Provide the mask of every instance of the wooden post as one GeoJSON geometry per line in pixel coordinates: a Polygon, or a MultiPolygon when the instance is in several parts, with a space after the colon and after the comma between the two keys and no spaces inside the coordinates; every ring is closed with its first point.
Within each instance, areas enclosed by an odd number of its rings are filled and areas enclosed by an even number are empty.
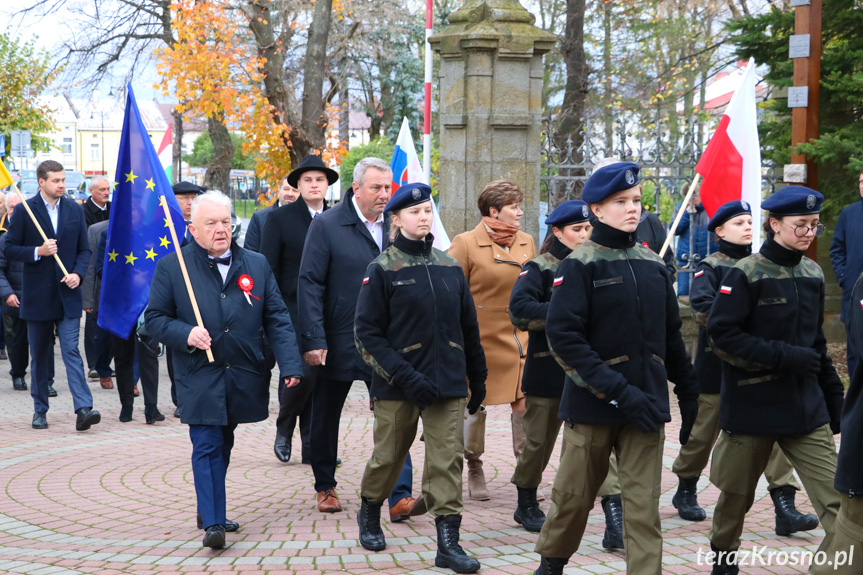
{"type": "MultiPolygon", "coordinates": [[[[792,108],[792,130],[791,145],[795,146],[819,137],[819,126],[821,59],[822,43],[821,39],[822,19],[822,0],[795,0],[791,2],[795,7],[795,35],[809,35],[809,53],[807,57],[794,58],[793,87],[807,87],[807,106],[792,108]]],[[[806,164],[805,186],[818,190],[818,176],[816,163],[808,159],[803,155],[792,152],[791,164],[806,164]]],[[[817,238],[807,251],[806,256],[816,260],[817,238]]]]}

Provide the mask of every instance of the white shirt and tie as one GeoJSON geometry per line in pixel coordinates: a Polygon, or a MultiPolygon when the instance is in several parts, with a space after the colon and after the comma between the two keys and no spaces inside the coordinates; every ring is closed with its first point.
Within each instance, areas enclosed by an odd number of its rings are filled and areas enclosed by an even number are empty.
{"type": "MultiPolygon", "coordinates": [[[[45,199],[40,192],[40,196],[43,200],[47,212],[53,228],[55,237],[57,234],[59,215],[59,209],[61,201],[60,199],[57,200],[55,205],[53,206],[47,201],[45,199]]],[[[41,258],[38,253],[39,246],[34,249],[34,261],[39,261],[41,258]]]]}
{"type": "Polygon", "coordinates": [[[381,251],[384,249],[383,242],[383,222],[384,218],[383,213],[379,214],[376,220],[372,222],[367,219],[359,208],[355,196],[352,196],[352,200],[353,206],[361,221],[369,232],[377,245],[381,251]]]}

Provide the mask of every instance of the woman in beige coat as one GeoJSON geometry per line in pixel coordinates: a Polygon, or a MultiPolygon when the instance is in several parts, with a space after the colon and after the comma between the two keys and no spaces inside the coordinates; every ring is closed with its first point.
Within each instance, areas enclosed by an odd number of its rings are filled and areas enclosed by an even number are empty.
{"type": "MultiPolygon", "coordinates": [[[[521,383],[528,341],[528,333],[515,330],[509,318],[508,307],[511,292],[521,270],[522,265],[536,256],[533,237],[519,230],[524,195],[517,185],[507,180],[495,180],[486,185],[478,199],[478,207],[483,218],[474,230],[456,236],[453,240],[449,252],[462,266],[476,305],[482,345],[486,355],[488,370],[486,405],[511,404],[512,412],[513,449],[517,460],[524,443],[522,424],[525,406],[521,383]]],[[[465,447],[465,457],[468,462],[468,486],[471,499],[489,500],[481,459],[482,452],[471,452],[465,447]]],[[[469,423],[473,433],[484,433],[484,428],[477,429],[474,421],[469,423]]],[[[470,444],[466,435],[464,445],[470,444]]]]}

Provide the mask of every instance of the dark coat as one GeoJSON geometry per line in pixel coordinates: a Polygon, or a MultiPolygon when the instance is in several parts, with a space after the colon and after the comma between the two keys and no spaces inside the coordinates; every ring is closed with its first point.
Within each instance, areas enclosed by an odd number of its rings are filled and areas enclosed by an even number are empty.
{"type": "MultiPolygon", "coordinates": [[[[262,233],[269,215],[279,208],[278,200],[273,205],[255,212],[251,218],[245,236],[243,248],[250,251],[262,253],[261,245],[262,233]]],[[[270,237],[264,234],[263,237],[270,237]]]]}
{"type": "Polygon", "coordinates": [[[265,258],[235,245],[231,246],[232,262],[224,285],[216,265],[210,262],[204,249],[193,241],[182,250],[205,327],[211,336],[215,363],[209,363],[204,351],[187,347],[188,336],[196,322],[175,251],[158,260],[151,288],[149,303],[145,314],[147,330],[150,336],[172,348],[174,374],[183,423],[201,425],[223,425],[261,421],[268,417],[269,390],[271,376],[262,351],[262,326],[269,339],[280,369],[280,378],[302,376],[302,369],[290,318],[265,258]],[[242,274],[248,274],[254,283],[250,305],[237,282],[242,274]]]}
{"type": "Polygon", "coordinates": [[[101,291],[102,271],[107,235],[108,219],[90,226],[88,230],[88,242],[92,252],[86,274],[81,284],[82,292],[83,307],[98,312],[101,291]]]}
{"type": "Polygon", "coordinates": [[[677,209],[685,209],[684,213],[674,234],[679,237],[676,253],[679,260],[690,252],[690,234],[695,233],[693,245],[696,255],[687,258],[690,261],[703,259],[707,255],[709,242],[709,253],[717,251],[717,245],[708,229],[709,218],[703,205],[698,205],[693,217],[685,207],[677,209]],[[690,226],[690,220],[694,220],[694,225],[690,226]]]}
{"type": "MultiPolygon", "coordinates": [[[[263,235],[268,239],[259,252],[265,256],[272,269],[281,293],[295,323],[298,323],[297,304],[297,287],[301,261],[308,231],[312,221],[312,217],[303,198],[299,197],[296,201],[273,210],[266,218],[263,235]]],[[[327,211],[327,205],[325,201],[323,209],[327,211]]]]}
{"type": "MultiPolygon", "coordinates": [[[[60,282],[63,275],[53,256],[34,261],[34,252],[36,247],[43,245],[44,241],[24,208],[15,208],[19,213],[11,222],[5,251],[6,259],[24,262],[24,267],[20,319],[39,321],[59,320],[65,318],[80,318],[82,314],[82,291],[80,286],[72,290],[60,282]]],[[[60,198],[57,234],[55,234],[41,194],[39,193],[26,201],[48,239],[57,239],[58,255],[69,273],[76,273],[82,280],[85,276],[91,253],[87,236],[87,228],[83,211],[79,204],[65,197],[60,198]]]]}
{"type": "Polygon", "coordinates": [[[559,266],[548,314],[546,330],[551,350],[567,374],[559,414],[560,419],[574,423],[597,425],[626,425],[632,421],[612,403],[628,385],[633,385],[653,398],[656,406],[667,421],[671,421],[667,381],[675,382],[675,392],[679,399],[692,399],[698,397],[697,384],[680,332],[682,324],[670,273],[662,260],[646,247],[636,244],[635,237],[597,221],[591,239],[570,254],[559,266]]]}
{"type": "MultiPolygon", "coordinates": [[[[23,262],[19,261],[11,261],[7,260],[4,253],[7,241],[6,233],[0,239],[0,302],[4,302],[11,295],[18,295],[19,302],[21,298],[23,277],[23,262]]],[[[9,311],[14,317],[18,316],[19,308],[13,307],[8,307],[9,311]]]]}
{"type": "Polygon", "coordinates": [[[751,254],[751,246],[738,246],[720,239],[718,251],[713,253],[699,263],[693,276],[690,294],[690,303],[695,321],[699,327],[698,340],[694,363],[696,376],[699,382],[701,394],[719,394],[721,389],[722,373],[722,362],[712,351],[706,329],[711,309],[720,286],[720,282],[725,273],[741,259],[751,254]]]}
{"type": "Polygon", "coordinates": [[[847,313],[851,292],[857,277],[863,272],[863,197],[861,200],[844,208],[841,213],[835,229],[830,248],[830,255],[836,279],[842,290],[841,318],[844,323],[847,319],[847,313]]]}
{"type": "Polygon", "coordinates": [[[560,398],[562,393],[566,374],[551,355],[545,329],[555,274],[562,259],[568,256],[572,251],[555,238],[547,252],[540,255],[525,264],[513,288],[509,304],[510,321],[519,329],[529,332],[529,339],[526,362],[521,385],[524,394],[542,397],[560,398]]]}
{"type": "MultiPolygon", "coordinates": [[[[365,364],[354,344],[353,330],[357,298],[367,267],[382,252],[352,205],[353,192],[349,192],[339,204],[315,218],[310,225],[303,251],[298,282],[298,341],[301,353],[319,349],[328,349],[324,374],[330,379],[341,381],[371,380],[371,368],[365,364]]],[[[388,222],[384,217],[383,235],[385,243],[388,236],[388,222]]]]}
{"type": "Polygon", "coordinates": [[[825,337],[822,330],[825,288],[821,267],[797,250],[787,250],[768,237],[758,253],[742,259],[725,274],[710,313],[708,328],[713,350],[723,361],[723,368],[719,425],[726,432],[756,435],[796,435],[809,433],[832,420],[839,424],[844,388],[827,354],[825,337]],[[795,368],[794,359],[800,356],[800,348],[814,349],[821,355],[821,373],[817,376],[795,368]]]}
{"type": "MultiPolygon", "coordinates": [[[[853,496],[863,493],[863,434],[863,377],[863,369],[857,369],[848,389],[843,409],[841,423],[842,438],[834,487],[839,491],[853,496]]],[[[863,298],[863,273],[858,278],[852,290],[854,305],[849,308],[846,318],[849,343],[855,345],[857,349],[863,349],[863,298]]]]}
{"type": "Polygon", "coordinates": [[[374,369],[371,382],[371,393],[376,400],[407,400],[401,388],[403,381],[417,371],[436,384],[440,399],[468,397],[467,377],[473,383],[484,383],[488,372],[482,347],[474,302],[458,260],[432,247],[433,238],[430,234],[425,241],[414,241],[401,236],[369,265],[359,293],[355,319],[355,345],[366,363],[374,369]]]}
{"type": "Polygon", "coordinates": [[[84,202],[82,207],[85,215],[85,219],[88,227],[100,222],[108,221],[111,207],[111,201],[106,202],[106,209],[104,210],[100,209],[92,200],[92,198],[89,198],[84,202]]]}

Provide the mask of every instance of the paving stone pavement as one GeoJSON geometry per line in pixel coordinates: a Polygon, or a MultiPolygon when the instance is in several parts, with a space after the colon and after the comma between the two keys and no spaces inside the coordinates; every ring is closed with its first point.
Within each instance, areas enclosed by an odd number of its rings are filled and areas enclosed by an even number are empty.
{"type": "MultiPolygon", "coordinates": [[[[372,418],[365,386],[356,383],[344,410],[339,454],[344,464],[336,471],[344,512],[326,516],[316,511],[311,468],[298,462],[280,463],[272,453],[277,408],[276,393],[271,393],[270,420],[238,427],[227,483],[229,516],[243,525],[238,533],[228,534],[229,547],[218,551],[201,548],[202,532],[195,528],[195,496],[190,463],[191,448],[186,427],[173,417],[165,362],[161,360],[160,407],[167,421],[145,426],[142,399],[137,397],[133,422],[120,424],[118,391],[101,389],[97,380],[90,380],[95,406],[103,415],[102,423],[83,433],[75,432],[70,396],[57,347],[57,398],[52,399],[48,430],[31,430],[32,402],[29,393],[13,391],[4,361],[0,363],[0,508],[0,573],[65,574],[264,572],[274,575],[292,573],[357,573],[416,574],[451,573],[434,567],[436,529],[429,515],[396,525],[383,520],[388,546],[385,552],[371,553],[359,547],[356,522],[361,476],[372,445],[372,418]]],[[[483,503],[466,499],[461,539],[465,549],[482,563],[481,573],[528,574],[537,567],[538,557],[533,551],[537,536],[518,528],[512,518],[517,493],[509,481],[514,467],[508,406],[489,407],[485,465],[492,500],[483,503]]],[[[708,532],[711,522],[691,523],[679,519],[670,501],[677,485],[670,468],[678,449],[679,416],[667,428],[660,506],[664,539],[664,574],[710,573],[710,567],[698,564],[698,552],[709,551],[708,532]]],[[[743,535],[744,547],[763,546],[775,551],[815,551],[824,534],[820,529],[801,536],[778,538],[773,534],[773,506],[763,479],[743,535]]],[[[605,521],[597,501],[579,552],[564,571],[570,575],[625,573],[624,552],[608,553],[600,545],[605,521]]],[[[764,566],[744,568],[742,573],[806,573],[804,566],[764,566]]],[[[711,516],[719,491],[702,478],[700,500],[711,516]]],[[[422,443],[417,441],[412,449],[417,490],[424,457],[422,443]]],[[[544,477],[547,511],[558,457],[556,452],[544,477]]],[[[813,512],[804,492],[797,495],[802,511],[813,512]]],[[[294,437],[294,453],[299,454],[299,437],[294,437]]]]}

